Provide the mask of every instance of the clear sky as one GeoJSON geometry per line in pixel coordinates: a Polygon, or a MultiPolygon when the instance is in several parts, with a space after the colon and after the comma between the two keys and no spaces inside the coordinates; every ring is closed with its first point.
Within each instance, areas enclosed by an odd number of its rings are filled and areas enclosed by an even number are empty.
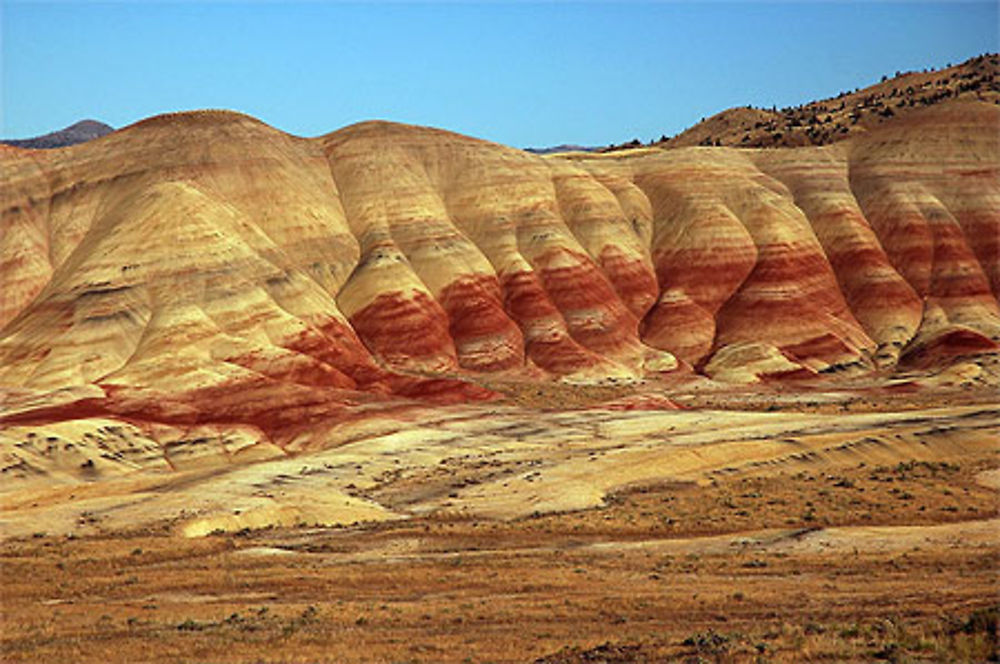
{"type": "Polygon", "coordinates": [[[297,135],[315,136],[358,121],[375,118],[436,126],[521,147],[572,143],[596,145],[677,133],[704,117],[736,105],[792,105],[874,83],[884,74],[960,62],[983,52],[998,50],[998,2],[958,2],[596,3],[409,3],[121,2],[23,2],[0,0],[0,137],[17,138],[45,133],[88,117],[119,127],[160,112],[201,108],[230,108],[248,113],[297,135]]]}

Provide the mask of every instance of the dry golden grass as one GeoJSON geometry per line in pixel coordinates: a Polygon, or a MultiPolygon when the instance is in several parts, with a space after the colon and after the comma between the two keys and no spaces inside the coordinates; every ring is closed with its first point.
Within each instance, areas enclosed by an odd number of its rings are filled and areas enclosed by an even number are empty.
{"type": "Polygon", "coordinates": [[[9,541],[2,545],[3,662],[292,662],[594,662],[987,661],[996,651],[997,545],[973,534],[973,524],[997,516],[997,491],[977,483],[981,471],[1000,466],[995,450],[969,459],[809,471],[714,476],[707,484],[660,484],[617,493],[604,508],[505,521],[429,517],[350,528],[268,530],[196,539],[178,539],[168,528],[76,538],[42,536],[9,541]],[[840,527],[857,548],[809,541],[823,527],[840,527]],[[918,525],[917,538],[900,544],[891,530],[865,530],[870,525],[918,525]]]}

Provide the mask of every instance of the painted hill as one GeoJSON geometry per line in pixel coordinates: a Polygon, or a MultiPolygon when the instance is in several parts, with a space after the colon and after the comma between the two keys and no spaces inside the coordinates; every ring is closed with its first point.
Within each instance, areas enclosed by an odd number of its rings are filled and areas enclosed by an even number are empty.
{"type": "Polygon", "coordinates": [[[102,416],[177,426],[251,427],[280,442],[308,429],[416,398],[439,403],[493,398],[484,378],[587,381],[667,378],[695,370],[715,379],[739,382],[943,364],[954,355],[995,351],[1000,334],[1000,173],[1000,106],[978,101],[954,101],[920,109],[829,146],[779,150],[738,150],[727,148],[642,149],[609,154],[540,156],[440,130],[379,122],[360,123],[311,140],[290,136],[247,116],[215,110],[153,117],[90,143],[42,153],[0,146],[0,424],[102,416]]]}
{"type": "Polygon", "coordinates": [[[33,149],[48,149],[65,147],[89,141],[107,135],[115,130],[110,126],[94,120],[83,120],[63,129],[40,136],[27,139],[12,139],[0,141],[0,143],[17,147],[33,149]]]}
{"type": "MultiPolygon", "coordinates": [[[[697,146],[764,147],[792,147],[829,144],[867,132],[891,120],[943,102],[969,99],[1000,105],[1000,54],[984,54],[957,65],[938,70],[898,73],[864,89],[841,93],[833,98],[782,109],[732,108],[708,118],[670,139],[658,141],[654,145],[667,148],[697,146]]],[[[635,143],[604,148],[605,151],[635,148],[635,143]]]]}

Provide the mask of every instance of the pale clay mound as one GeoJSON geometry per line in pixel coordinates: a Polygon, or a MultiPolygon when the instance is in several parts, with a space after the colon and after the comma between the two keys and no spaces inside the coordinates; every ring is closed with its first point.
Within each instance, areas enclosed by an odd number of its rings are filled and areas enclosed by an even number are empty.
{"type": "MultiPolygon", "coordinates": [[[[355,125],[315,139],[294,138],[238,113],[204,112],[158,116],[83,145],[43,152],[0,146],[0,432],[4,477],[19,487],[65,483],[67,500],[82,480],[121,478],[114,495],[147,491],[135,469],[227,474],[233,462],[264,461],[351,443],[347,431],[413,421],[415,403],[454,404],[491,400],[498,395],[480,384],[489,380],[649,383],[696,375],[737,383],[845,375],[863,376],[950,366],[954,358],[995,352],[1000,334],[1000,131],[1000,108],[977,102],[942,103],[833,146],[782,150],[699,148],[543,157],[438,130],[377,122],[355,125]]],[[[338,483],[323,503],[291,497],[277,506],[261,495],[234,513],[189,522],[191,533],[303,522],[334,523],[400,517],[396,507],[355,496],[338,483]]],[[[613,486],[643,479],[614,475],[573,484],[576,467],[570,462],[558,490],[528,509],[518,489],[470,489],[464,499],[471,509],[500,516],[593,505],[613,486]]],[[[965,362],[940,375],[941,385],[980,380],[977,365],[965,362]]],[[[638,397],[608,404],[618,410],[670,408],[669,401],[638,397]]],[[[99,491],[95,508],[119,501],[99,491]]],[[[81,517],[66,501],[66,524],[81,517]]],[[[652,463],[636,450],[635,468],[652,463]]]]}
{"type": "Polygon", "coordinates": [[[250,118],[222,111],[158,116],[88,144],[46,153],[3,147],[3,208],[0,254],[0,385],[7,391],[5,412],[118,414],[165,422],[239,421],[278,431],[303,414],[333,414],[334,404],[416,394],[454,402],[490,396],[484,390],[431,376],[505,372],[578,379],[658,377],[689,366],[718,379],[742,382],[775,376],[933,364],[945,356],[995,349],[1000,327],[996,294],[1000,288],[1000,182],[997,171],[1000,110],[986,103],[941,104],[855,139],[820,148],[751,151],[697,148],[596,156],[542,157],[437,130],[367,122],[312,140],[293,138],[250,118]]]}

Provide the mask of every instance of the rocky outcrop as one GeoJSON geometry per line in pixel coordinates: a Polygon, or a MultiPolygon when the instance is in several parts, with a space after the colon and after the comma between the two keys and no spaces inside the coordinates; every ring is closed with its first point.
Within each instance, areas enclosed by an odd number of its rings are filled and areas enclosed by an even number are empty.
{"type": "Polygon", "coordinates": [[[939,364],[951,356],[993,351],[1000,336],[1000,214],[1000,109],[990,104],[958,102],[936,106],[834,146],[780,150],[702,148],[540,156],[443,131],[381,122],[358,124],[312,140],[292,137],[245,116],[221,111],[153,117],[95,142],[46,153],[2,147],[0,245],[0,421],[103,415],[182,425],[230,423],[253,426],[279,442],[318,418],[345,418],[414,398],[445,402],[492,398],[476,377],[497,374],[535,380],[651,379],[691,369],[725,381],[805,378],[839,370],[868,371],[939,364]]]}

